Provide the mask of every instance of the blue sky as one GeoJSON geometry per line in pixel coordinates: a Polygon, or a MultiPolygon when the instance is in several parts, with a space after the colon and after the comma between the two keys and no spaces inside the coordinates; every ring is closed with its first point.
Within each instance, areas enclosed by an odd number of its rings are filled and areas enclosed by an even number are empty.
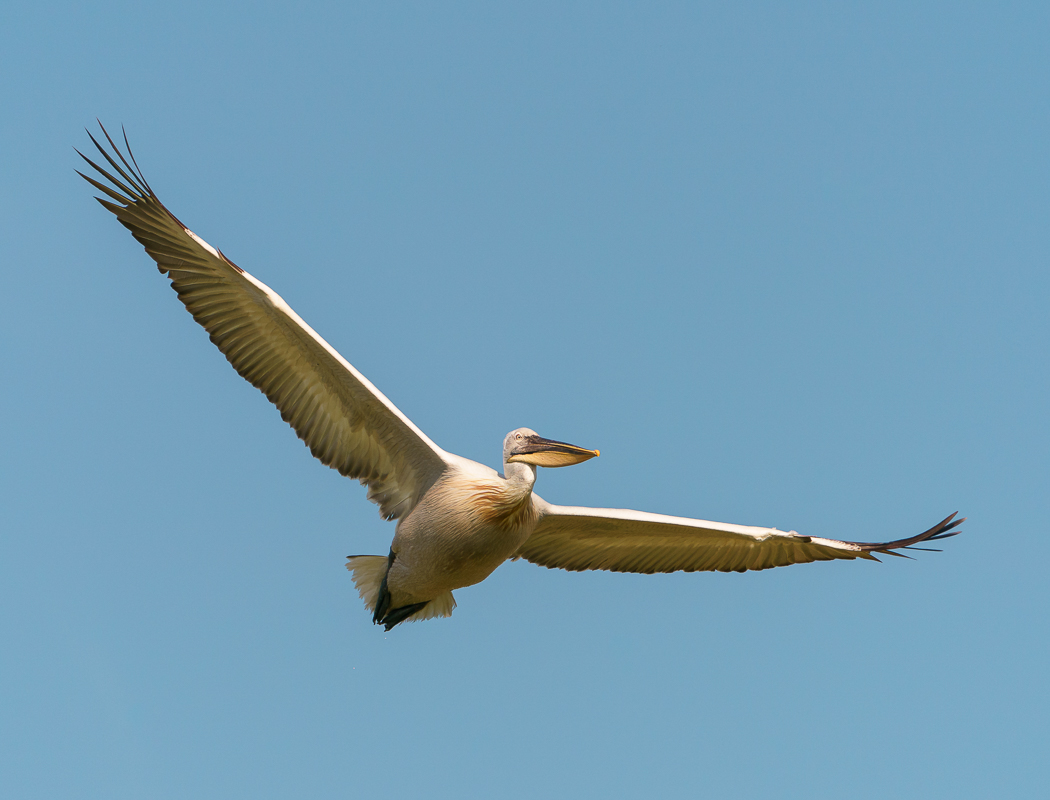
{"type": "Polygon", "coordinates": [[[1050,477],[1047,232],[1050,203],[1050,12],[1044,4],[695,4],[271,3],[150,5],[105,3],[17,6],[0,11],[0,242],[3,270],[0,527],[0,768],[7,796],[23,798],[534,797],[1032,797],[1046,791],[1050,477]],[[627,507],[867,541],[917,533],[956,509],[969,518],[962,535],[911,562],[813,564],[746,575],[577,575],[514,562],[458,596],[453,618],[384,631],[372,626],[343,567],[347,553],[385,553],[393,533],[358,487],[317,463],[263,397],[237,376],[185,312],[142,250],[74,173],[95,117],[127,132],[146,178],[179,219],[273,288],[442,447],[497,467],[503,434],[521,424],[604,453],[579,468],[541,471],[536,490],[553,503],[627,507]]]}

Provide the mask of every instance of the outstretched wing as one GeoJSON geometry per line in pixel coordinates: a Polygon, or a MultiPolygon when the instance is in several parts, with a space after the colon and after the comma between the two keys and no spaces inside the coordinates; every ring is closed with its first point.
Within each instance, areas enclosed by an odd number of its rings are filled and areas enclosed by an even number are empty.
{"type": "Polygon", "coordinates": [[[181,301],[240,375],[262,391],[320,461],[369,487],[368,498],[378,504],[385,519],[404,516],[446,468],[448,456],[293,311],[282,298],[193,233],[165,208],[143,177],[128,146],[129,162],[103,128],[116,159],[91,136],[93,143],[119,178],[80,154],[109,184],[78,173],[109,199],[95,198],[127,227],[170,280],[181,301]]]}
{"type": "Polygon", "coordinates": [[[681,571],[702,571],[741,572],[822,560],[862,558],[876,560],[874,553],[903,555],[893,551],[910,548],[919,543],[955,536],[963,519],[955,520],[955,513],[923,533],[910,538],[881,543],[863,543],[811,537],[769,528],[743,526],[648,513],[630,510],[558,506],[549,504],[536,498],[542,517],[535,530],[515,555],[538,565],[575,571],[602,570],[651,574],[681,571]]]}

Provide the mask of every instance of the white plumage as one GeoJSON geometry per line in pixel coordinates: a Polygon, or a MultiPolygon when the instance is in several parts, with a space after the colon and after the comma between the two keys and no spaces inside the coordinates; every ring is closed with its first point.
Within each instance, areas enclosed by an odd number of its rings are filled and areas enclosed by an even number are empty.
{"type": "Polygon", "coordinates": [[[127,227],[169,278],[179,298],[238,373],[262,391],[321,462],[364,484],[384,518],[398,521],[389,556],[349,556],[347,567],[375,622],[390,628],[403,621],[450,615],[455,605],[452,590],[480,582],[508,558],[523,558],[546,567],[649,573],[683,571],[746,571],[820,560],[867,558],[954,535],[960,522],[954,514],[920,535],[889,542],[863,543],[802,536],[797,533],[624,510],[555,506],[533,493],[537,467],[567,466],[598,456],[598,452],[543,438],[525,427],[509,433],[504,442],[503,473],[440,449],[271,290],[190,231],[162,205],[141,174],[128,147],[127,159],[103,129],[114,155],[90,137],[116,176],[80,154],[109,184],[79,173],[109,199],[97,199],[127,227]]]}

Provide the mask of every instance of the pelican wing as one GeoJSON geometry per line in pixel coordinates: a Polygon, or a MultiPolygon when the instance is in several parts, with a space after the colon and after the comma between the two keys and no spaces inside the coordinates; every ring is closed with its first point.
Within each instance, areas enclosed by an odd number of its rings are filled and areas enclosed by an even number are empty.
{"type": "Polygon", "coordinates": [[[365,378],[309,326],[275,292],[227,259],[222,253],[199,238],[167,210],[147,184],[128,147],[129,163],[103,128],[118,161],[91,136],[92,141],[119,178],[80,154],[110,185],[79,173],[110,200],[97,198],[130,231],[167,276],[181,301],[240,375],[262,391],[320,461],[369,487],[368,498],[378,504],[385,519],[404,516],[446,468],[446,455],[365,378]]]}
{"type": "Polygon", "coordinates": [[[537,499],[542,516],[536,528],[515,555],[538,565],[575,571],[602,570],[651,574],[681,571],[702,571],[741,572],[822,560],[863,558],[876,560],[874,553],[902,554],[893,551],[911,547],[918,543],[954,536],[962,519],[954,521],[955,513],[919,536],[882,543],[864,543],[811,537],[769,528],[744,526],[669,516],[630,510],[557,506],[537,499]]]}

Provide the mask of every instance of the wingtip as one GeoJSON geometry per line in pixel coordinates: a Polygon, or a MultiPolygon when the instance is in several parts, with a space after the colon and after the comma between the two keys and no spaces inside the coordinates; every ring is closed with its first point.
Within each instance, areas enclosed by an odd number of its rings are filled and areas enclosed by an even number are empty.
{"type": "Polygon", "coordinates": [[[907,558],[911,557],[897,551],[903,549],[926,550],[940,553],[940,549],[913,547],[917,544],[949,538],[959,534],[958,526],[964,522],[966,518],[955,519],[960,512],[956,511],[925,531],[915,536],[888,542],[876,543],[852,543],[859,545],[868,553],[874,552],[907,558]]]}

